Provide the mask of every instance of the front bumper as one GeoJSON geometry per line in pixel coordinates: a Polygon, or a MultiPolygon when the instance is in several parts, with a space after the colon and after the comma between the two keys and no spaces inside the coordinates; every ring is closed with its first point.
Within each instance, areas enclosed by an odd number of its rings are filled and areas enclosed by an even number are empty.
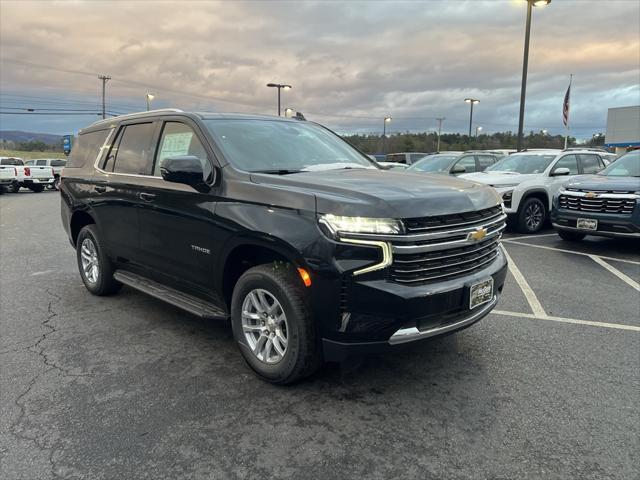
{"type": "Polygon", "coordinates": [[[640,238],[640,210],[637,206],[631,215],[599,213],[595,212],[577,211],[558,208],[554,208],[551,214],[551,221],[554,228],[561,230],[571,231],[588,235],[618,238],[640,238]],[[577,228],[577,219],[584,219],[598,220],[597,230],[587,230],[577,228]]]}
{"type": "Polygon", "coordinates": [[[406,286],[383,280],[355,282],[346,288],[347,303],[342,318],[348,320],[342,324],[341,331],[326,335],[322,340],[324,358],[328,361],[343,361],[350,357],[395,350],[403,345],[461,330],[472,325],[487,315],[496,305],[503,288],[508,264],[500,248],[499,255],[488,267],[471,275],[443,282],[417,286],[406,286]],[[469,311],[469,293],[471,285],[490,277],[494,279],[494,299],[469,311]]]}

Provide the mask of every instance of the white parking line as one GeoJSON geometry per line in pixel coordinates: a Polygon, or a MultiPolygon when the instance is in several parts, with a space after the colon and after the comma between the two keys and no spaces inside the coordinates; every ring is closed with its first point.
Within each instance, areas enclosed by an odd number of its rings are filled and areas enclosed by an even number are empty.
{"type": "Polygon", "coordinates": [[[531,238],[537,238],[551,236],[557,236],[557,233],[551,233],[549,234],[542,234],[532,235],[522,236],[510,237],[504,240],[521,240],[531,238]]]}
{"type": "Polygon", "coordinates": [[[503,251],[508,261],[509,268],[514,278],[520,287],[528,302],[534,315],[537,317],[546,317],[546,313],[534,292],[513,260],[506,250],[503,244],[503,251]]]}
{"type": "Polygon", "coordinates": [[[640,326],[610,323],[605,322],[589,321],[559,317],[544,315],[546,316],[538,316],[526,313],[505,311],[497,310],[493,310],[491,313],[504,316],[518,317],[525,318],[542,320],[574,324],[585,325],[622,330],[627,330],[640,332],[640,326]]]}
{"type": "Polygon", "coordinates": [[[607,263],[598,256],[594,255],[589,255],[590,258],[629,285],[636,290],[640,292],[640,284],[632,279],[628,276],[614,267],[607,263]]]}
{"type": "MultiPolygon", "coordinates": [[[[522,243],[515,241],[507,239],[503,239],[501,243],[507,243],[531,247],[544,249],[566,253],[568,253],[590,257],[593,255],[591,254],[552,247],[545,246],[525,243],[522,243]]],[[[618,258],[598,255],[599,258],[637,265],[640,265],[640,262],[618,258]]]]}

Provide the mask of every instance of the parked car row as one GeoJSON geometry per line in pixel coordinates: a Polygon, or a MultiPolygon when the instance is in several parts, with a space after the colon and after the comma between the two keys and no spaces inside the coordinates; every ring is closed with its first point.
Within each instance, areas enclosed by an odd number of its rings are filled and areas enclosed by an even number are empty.
{"type": "Polygon", "coordinates": [[[34,192],[40,192],[47,188],[57,189],[59,185],[59,181],[62,170],[67,161],[63,159],[37,159],[24,161],[23,159],[14,157],[0,157],[0,193],[10,192],[16,193],[22,188],[27,188],[34,192]]]}

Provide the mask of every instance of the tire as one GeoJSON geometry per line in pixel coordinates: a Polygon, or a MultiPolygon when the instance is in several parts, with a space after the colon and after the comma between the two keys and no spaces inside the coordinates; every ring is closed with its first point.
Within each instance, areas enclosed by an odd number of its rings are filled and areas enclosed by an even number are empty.
{"type": "Polygon", "coordinates": [[[59,190],[60,184],[60,176],[56,176],[52,185],[52,188],[55,190],[59,190]]]}
{"type": "Polygon", "coordinates": [[[100,296],[108,295],[116,292],[121,288],[122,284],[113,278],[113,267],[100,243],[97,232],[97,228],[93,223],[82,228],[78,236],[76,246],[78,267],[80,272],[81,277],[85,286],[92,294],[100,296]],[[97,271],[86,267],[91,262],[97,267],[97,271]],[[89,262],[84,264],[85,260],[89,262]]]}
{"type": "Polygon", "coordinates": [[[44,190],[44,186],[40,184],[33,184],[28,187],[28,188],[35,193],[39,193],[43,191],[44,190]]]}
{"type": "Polygon", "coordinates": [[[231,306],[231,320],[234,337],[246,362],[260,378],[275,384],[290,384],[310,375],[322,365],[322,357],[315,326],[306,299],[305,293],[301,279],[291,264],[279,262],[256,266],[246,271],[237,282],[233,292],[231,306]],[[273,308],[273,316],[265,316],[260,313],[268,309],[261,310],[256,306],[273,308]],[[252,317],[242,314],[248,310],[252,317]]]}
{"type": "Polygon", "coordinates": [[[579,241],[583,239],[587,235],[583,233],[582,233],[565,230],[557,230],[557,232],[560,237],[561,238],[566,241],[579,241]]]}
{"type": "Polygon", "coordinates": [[[14,182],[9,188],[8,190],[12,193],[18,193],[20,189],[20,185],[16,182],[14,182]]]}
{"type": "Polygon", "coordinates": [[[517,230],[521,233],[526,233],[531,234],[536,233],[542,229],[546,221],[547,215],[546,208],[543,202],[539,199],[535,197],[530,197],[523,202],[518,211],[517,220],[517,230]]]}

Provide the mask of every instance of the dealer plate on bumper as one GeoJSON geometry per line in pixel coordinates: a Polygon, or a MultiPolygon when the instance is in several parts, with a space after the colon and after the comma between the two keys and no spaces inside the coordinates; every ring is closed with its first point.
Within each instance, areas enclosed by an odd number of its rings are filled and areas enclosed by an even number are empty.
{"type": "Polygon", "coordinates": [[[598,222],[597,220],[579,218],[576,223],[576,227],[580,229],[587,230],[597,230],[598,222]]]}
{"type": "Polygon", "coordinates": [[[478,306],[488,302],[492,300],[493,296],[493,291],[494,281],[492,277],[482,281],[471,285],[470,290],[470,304],[469,308],[473,309],[478,306]]]}

